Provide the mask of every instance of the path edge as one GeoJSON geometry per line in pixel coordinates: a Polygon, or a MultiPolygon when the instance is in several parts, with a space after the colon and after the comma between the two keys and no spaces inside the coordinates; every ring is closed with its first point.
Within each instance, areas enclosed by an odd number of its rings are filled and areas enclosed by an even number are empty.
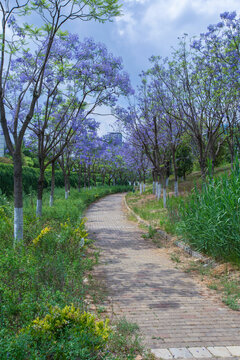
{"type": "MultiPolygon", "coordinates": [[[[189,245],[187,245],[182,241],[178,239],[179,240],[174,241],[175,245],[183,250],[188,254],[193,257],[199,259],[203,261],[207,264],[211,264],[214,267],[218,265],[216,264],[212,258],[207,257],[203,255],[197,251],[193,250],[189,245]]],[[[127,193],[124,196],[124,204],[128,212],[129,212],[137,219],[138,223],[142,224],[148,227],[151,226],[149,222],[143,219],[138,215],[129,207],[127,203],[126,197],[127,193]]],[[[155,230],[160,234],[162,238],[169,241],[173,239],[173,236],[169,234],[163,230],[159,229],[155,230]]]]}

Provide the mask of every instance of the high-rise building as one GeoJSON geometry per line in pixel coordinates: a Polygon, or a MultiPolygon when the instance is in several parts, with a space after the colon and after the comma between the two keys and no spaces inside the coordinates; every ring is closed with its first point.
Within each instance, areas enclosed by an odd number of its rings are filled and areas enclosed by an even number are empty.
{"type": "Polygon", "coordinates": [[[1,126],[0,127],[0,157],[3,157],[5,152],[5,146],[6,148],[5,142],[5,138],[3,134],[3,132],[1,126]]]}
{"type": "Polygon", "coordinates": [[[109,133],[108,133],[105,137],[107,141],[112,143],[116,145],[122,146],[122,134],[119,132],[111,132],[109,133]]]}

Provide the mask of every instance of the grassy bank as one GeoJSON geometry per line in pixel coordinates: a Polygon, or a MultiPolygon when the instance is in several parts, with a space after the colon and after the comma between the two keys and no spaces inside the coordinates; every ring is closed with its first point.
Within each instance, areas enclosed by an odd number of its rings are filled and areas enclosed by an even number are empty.
{"type": "Polygon", "coordinates": [[[194,249],[211,256],[218,260],[230,261],[239,263],[240,253],[240,208],[239,204],[240,194],[240,173],[238,160],[236,160],[234,170],[225,172],[218,170],[217,175],[213,178],[209,177],[204,184],[201,179],[196,180],[195,175],[191,175],[185,182],[179,182],[180,196],[176,198],[173,194],[170,183],[168,191],[167,209],[163,209],[163,202],[161,198],[159,202],[154,195],[150,194],[150,187],[145,194],[131,193],[127,194],[127,201],[132,210],[143,219],[148,221],[152,227],[162,229],[169,233],[180,236],[184,241],[189,243],[194,249]],[[185,184],[189,190],[186,190],[185,184]]]}
{"type": "Polygon", "coordinates": [[[48,193],[44,194],[43,207],[43,216],[40,220],[35,218],[35,194],[25,196],[24,203],[24,241],[13,249],[13,203],[4,196],[0,196],[0,240],[1,244],[0,263],[0,359],[22,360],[60,359],[80,359],[84,360],[103,359],[131,359],[142,350],[136,328],[128,339],[136,339],[136,344],[125,341],[125,350],[120,350],[117,355],[112,343],[116,340],[116,330],[112,331],[107,322],[102,322],[89,313],[83,314],[87,310],[85,298],[89,291],[89,283],[84,281],[98,260],[98,254],[87,234],[82,217],[83,212],[88,205],[97,199],[110,193],[126,191],[127,187],[110,187],[95,188],[79,192],[73,189],[68,200],[64,200],[64,190],[57,189],[55,203],[51,209],[48,205],[48,193]]]}
{"type": "Polygon", "coordinates": [[[238,161],[236,161],[234,170],[230,171],[228,167],[223,169],[218,169],[217,175],[212,180],[210,177],[204,185],[200,178],[198,182],[194,175],[189,176],[186,182],[180,182],[180,196],[176,199],[172,194],[171,184],[168,193],[167,209],[163,208],[162,200],[158,201],[155,196],[150,194],[151,190],[149,186],[146,193],[142,195],[138,193],[128,193],[126,198],[128,204],[133,211],[143,219],[148,221],[150,225],[149,232],[146,236],[154,241],[158,247],[168,246],[173,247],[173,251],[172,260],[182,264],[184,270],[193,273],[198,273],[201,279],[204,277],[209,287],[219,292],[223,302],[233,309],[240,310],[240,289],[239,285],[240,275],[240,208],[239,204],[240,200],[240,174],[238,161]],[[189,261],[182,256],[183,260],[179,258],[181,251],[174,248],[174,244],[165,244],[156,233],[157,228],[164,230],[173,235],[177,235],[180,239],[189,244],[193,248],[215,259],[219,265],[215,266],[193,262],[186,265],[189,261]],[[191,190],[186,191],[186,187],[191,190]]]}

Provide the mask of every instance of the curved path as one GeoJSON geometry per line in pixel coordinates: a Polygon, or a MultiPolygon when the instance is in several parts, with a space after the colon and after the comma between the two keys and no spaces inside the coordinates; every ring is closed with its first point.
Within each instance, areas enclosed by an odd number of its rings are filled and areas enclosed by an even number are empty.
{"type": "Polygon", "coordinates": [[[135,224],[128,221],[123,210],[123,194],[109,195],[90,206],[86,212],[88,230],[96,241],[96,246],[102,250],[100,264],[96,270],[96,278],[104,281],[108,290],[108,309],[113,311],[114,316],[124,316],[130,321],[137,322],[144,336],[146,345],[152,349],[157,349],[154,353],[166,359],[177,358],[214,358],[220,355],[222,359],[235,358],[240,360],[240,313],[231,310],[215,299],[212,292],[196,283],[185,273],[175,268],[175,264],[149,241],[141,237],[142,232],[135,224]]]}

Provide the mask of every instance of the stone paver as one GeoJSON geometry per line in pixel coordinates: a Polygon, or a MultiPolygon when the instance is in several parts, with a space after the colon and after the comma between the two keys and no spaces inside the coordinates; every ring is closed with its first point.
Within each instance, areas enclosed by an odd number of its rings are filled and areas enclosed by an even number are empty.
{"type": "MultiPolygon", "coordinates": [[[[188,349],[193,356],[193,357],[198,358],[212,358],[212,354],[204,347],[192,347],[188,348],[188,349]]],[[[231,355],[229,354],[228,354],[229,356],[231,355]]]]}
{"type": "Polygon", "coordinates": [[[208,349],[214,356],[219,357],[230,357],[231,355],[231,354],[227,348],[225,347],[208,347],[208,349]]]}
{"type": "Polygon", "coordinates": [[[173,356],[168,349],[152,349],[152,352],[155,356],[160,358],[164,360],[173,359],[173,356]]]}
{"type": "Polygon", "coordinates": [[[235,356],[240,356],[240,346],[227,346],[227,348],[232,355],[235,356]]]}
{"type": "Polygon", "coordinates": [[[232,346],[232,351],[228,348],[232,356],[240,356],[239,348],[240,344],[240,313],[232,311],[215,298],[208,289],[199,285],[187,274],[176,268],[174,263],[168,258],[162,249],[158,249],[148,240],[141,238],[142,231],[135,224],[128,221],[123,210],[123,194],[117,194],[108,196],[89,207],[86,213],[88,230],[96,240],[96,246],[102,249],[101,264],[97,267],[95,275],[99,281],[103,280],[109,292],[106,305],[113,316],[124,316],[130,321],[137,322],[145,337],[146,345],[153,349],[162,349],[192,347],[219,347],[232,346]]]}
{"type": "Polygon", "coordinates": [[[192,359],[193,356],[192,355],[187,349],[188,348],[171,348],[169,349],[171,353],[172,354],[174,359],[192,359]]]}

